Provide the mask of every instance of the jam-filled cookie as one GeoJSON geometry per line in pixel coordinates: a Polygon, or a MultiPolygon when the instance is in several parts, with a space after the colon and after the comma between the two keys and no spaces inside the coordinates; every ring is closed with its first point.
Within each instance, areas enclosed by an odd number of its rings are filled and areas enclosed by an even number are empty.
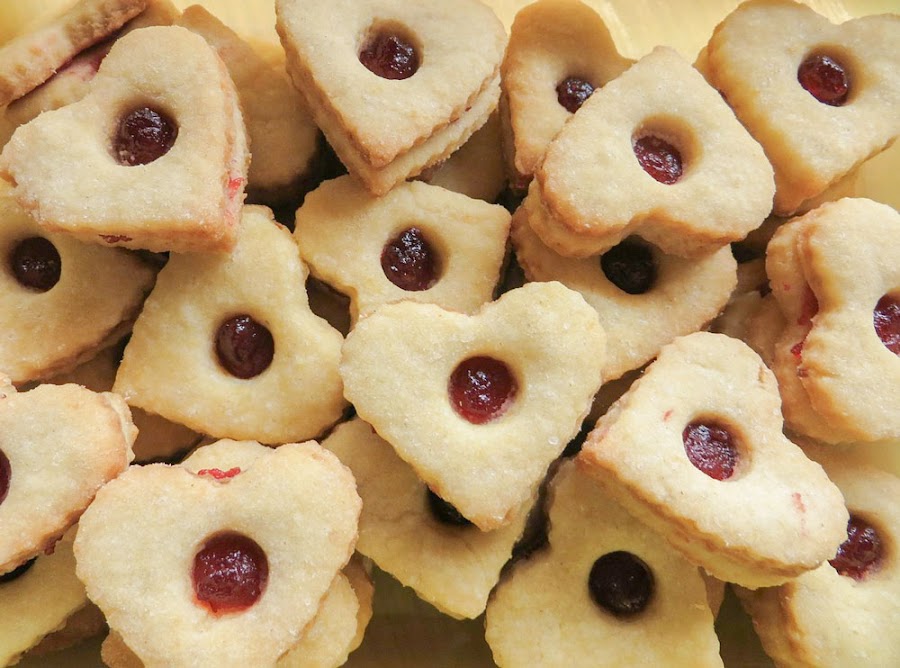
{"type": "Polygon", "coordinates": [[[740,124],[720,96],[691,65],[669,47],[659,47],[615,79],[594,92],[551,143],[528,191],[532,203],[528,221],[545,243],[562,255],[583,257],[604,252],[633,233],[671,254],[690,257],[706,254],[745,235],[761,224],[770,211],[774,189],[772,169],[762,149],[740,124]]]}
{"type": "Polygon", "coordinates": [[[843,540],[847,515],[840,493],[820,467],[783,436],[779,396],[775,379],[756,354],[742,342],[720,334],[700,332],[679,339],[662,349],[656,361],[619,401],[599,420],[578,458],[608,492],[640,519],[661,532],[685,556],[717,578],[754,588],[779,584],[823,563],[843,540]]]}
{"type": "Polygon", "coordinates": [[[558,668],[637,665],[694,666],[722,666],[705,584],[698,568],[684,559],[655,532],[634,520],[571,461],[563,464],[549,486],[549,546],[518,563],[495,590],[486,610],[486,637],[498,666],[505,668],[540,666],[558,668]]]}
{"type": "Polygon", "coordinates": [[[435,305],[407,302],[384,305],[358,323],[344,344],[341,367],[346,396],[359,413],[435,493],[484,531],[513,522],[520,507],[533,496],[548,467],[577,432],[600,385],[606,339],[596,313],[578,293],[555,282],[530,284],[507,293],[472,316],[445,310],[435,305]]]}
{"type": "Polygon", "coordinates": [[[101,64],[87,96],[71,105],[45,113],[17,129],[0,156],[0,176],[16,185],[16,199],[46,229],[66,232],[82,240],[156,251],[202,251],[231,250],[237,239],[249,154],[238,98],[224,64],[202,38],[181,27],[167,26],[137,30],[116,41],[101,64]]]}
{"type": "Polygon", "coordinates": [[[434,303],[448,309],[472,312],[491,299],[504,261],[510,218],[505,209],[439,187],[417,182],[403,183],[381,198],[373,196],[351,177],[345,176],[325,183],[307,196],[296,214],[295,235],[301,254],[315,276],[350,298],[351,315],[354,321],[386,302],[408,300],[434,303]]]}

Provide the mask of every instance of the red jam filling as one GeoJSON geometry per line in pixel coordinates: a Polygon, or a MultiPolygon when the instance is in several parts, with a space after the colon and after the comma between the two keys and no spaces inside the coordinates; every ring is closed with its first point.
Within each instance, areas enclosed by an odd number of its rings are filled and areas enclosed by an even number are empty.
{"type": "Polygon", "coordinates": [[[205,475],[213,478],[219,480],[229,479],[234,477],[241,473],[241,469],[238,467],[234,467],[226,471],[216,468],[206,469],[202,469],[197,472],[197,476],[203,476],[205,475]]]}
{"type": "Polygon", "coordinates": [[[386,277],[395,285],[405,291],[421,291],[429,289],[437,282],[440,271],[440,262],[438,254],[428,242],[419,228],[412,227],[403,231],[385,245],[381,257],[381,266],[386,277]]]}
{"type": "Polygon", "coordinates": [[[192,577],[194,591],[198,601],[214,613],[236,612],[252,607],[263,593],[268,580],[268,563],[265,553],[255,541],[239,533],[227,532],[212,536],[194,558],[192,577]]]}
{"type": "Polygon", "coordinates": [[[9,259],[11,269],[17,281],[24,287],[41,292],[46,292],[52,288],[58,283],[61,273],[61,258],[53,243],[43,237],[30,237],[19,242],[13,249],[9,259]]]}
{"type": "Polygon", "coordinates": [[[220,364],[233,376],[243,379],[255,377],[267,369],[271,363],[274,355],[274,340],[269,330],[249,315],[244,314],[231,317],[219,326],[215,343],[216,351],[220,364]]]}
{"type": "Polygon", "coordinates": [[[0,575],[0,584],[5,584],[13,581],[24,575],[34,564],[37,558],[33,558],[17,567],[11,571],[0,575]]]}
{"type": "Polygon", "coordinates": [[[395,80],[407,79],[415,74],[419,67],[419,57],[413,45],[403,38],[396,34],[382,32],[375,35],[366,45],[359,54],[359,61],[371,72],[384,79],[395,80]]]}
{"type": "Polygon", "coordinates": [[[144,165],[153,162],[167,153],[173,146],[178,134],[178,128],[174,121],[165,113],[146,107],[141,107],[128,113],[120,119],[113,140],[113,152],[120,164],[128,166],[144,165]]]}
{"type": "Polygon", "coordinates": [[[687,425],[683,431],[683,440],[685,451],[691,463],[703,473],[717,480],[726,480],[733,475],[738,457],[736,438],[728,428],[721,424],[710,421],[696,421],[687,425]]]}
{"type": "Polygon", "coordinates": [[[884,295],[878,302],[873,313],[873,320],[876,333],[885,346],[896,355],[900,355],[900,297],[893,295],[884,295]]]}
{"type": "Polygon", "coordinates": [[[588,582],[589,593],[596,604],[617,617],[630,617],[643,611],[652,599],[655,588],[655,580],[652,572],[646,563],[634,554],[624,551],[615,551],[602,556],[595,561],[590,571],[588,582]]]}
{"type": "Polygon", "coordinates": [[[639,163],[646,173],[659,182],[668,185],[676,183],[681,177],[683,173],[683,166],[680,152],[672,145],[661,138],[653,135],[646,135],[633,141],[633,151],[639,163]]]}
{"type": "Polygon", "coordinates": [[[649,291],[655,283],[657,278],[657,268],[652,251],[647,245],[633,240],[625,240],[612,248],[601,256],[600,260],[601,268],[608,279],[618,288],[628,294],[633,295],[643,294],[649,291]]]}
{"type": "Polygon", "coordinates": [[[430,488],[426,488],[426,496],[429,509],[435,519],[445,525],[461,527],[467,526],[471,526],[471,522],[466,518],[451,504],[433,492],[430,488]]]}
{"type": "Polygon", "coordinates": [[[9,461],[5,454],[0,449],[0,504],[4,501],[8,494],[10,486],[11,476],[11,466],[9,461]]]}
{"type": "Polygon", "coordinates": [[[850,82],[849,77],[841,63],[828,55],[811,55],[802,62],[797,71],[797,78],[800,85],[818,101],[831,106],[842,106],[847,100],[850,89],[850,82]]]}
{"type": "Polygon", "coordinates": [[[569,77],[559,83],[556,88],[558,102],[562,106],[569,112],[574,114],[583,104],[595,90],[593,85],[589,82],[579,78],[569,77]]]}
{"type": "Polygon", "coordinates": [[[830,565],[841,575],[850,577],[860,582],[871,573],[878,570],[884,557],[884,545],[876,529],[869,523],[857,516],[851,514],[847,528],[848,538],[840,546],[835,557],[829,561],[830,565]]]}
{"type": "Polygon", "coordinates": [[[509,368],[502,362],[490,357],[480,356],[470,358],[460,363],[452,373],[449,384],[449,392],[452,405],[458,414],[472,424],[484,424],[502,415],[513,401],[517,392],[517,384],[509,368]]]}

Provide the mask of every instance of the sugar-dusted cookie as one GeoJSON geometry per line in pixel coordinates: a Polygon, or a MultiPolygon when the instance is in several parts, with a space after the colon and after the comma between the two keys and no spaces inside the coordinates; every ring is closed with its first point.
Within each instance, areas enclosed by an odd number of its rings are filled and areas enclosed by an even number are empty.
{"type": "Polygon", "coordinates": [[[888,147],[900,131],[900,82],[895,74],[900,66],[900,18],[896,15],[865,16],[836,26],[805,5],[789,0],[751,0],[740,5],[716,28],[706,50],[705,72],[713,85],[720,90],[750,133],[762,144],[775,170],[776,193],[773,207],[779,215],[789,215],[869,157],[888,147]]]}
{"type": "Polygon", "coordinates": [[[98,394],[76,385],[43,385],[31,391],[18,393],[7,378],[0,377],[0,527],[0,574],[9,572],[42,551],[51,548],[77,520],[102,486],[122,472],[133,458],[131,447],[136,435],[127,407],[120,397],[111,393],[98,394]]]}
{"type": "Polygon", "coordinates": [[[841,495],[817,463],[808,460],[800,449],[784,437],[776,381],[757,355],[743,343],[724,335],[701,332],[680,338],[662,349],[656,361],[596,425],[578,458],[608,492],[639,518],[662,533],[685,556],[717,578],[754,588],[779,584],[823,563],[843,540],[847,515],[841,495]]]}
{"type": "Polygon", "coordinates": [[[44,378],[73,367],[93,355],[103,342],[120,335],[137,315],[145,296],[154,284],[154,270],[136,256],[119,249],[110,249],[83,243],[63,234],[46,233],[15,203],[10,187],[0,182],[0,256],[6,261],[0,276],[0,367],[17,384],[44,378]]]}
{"type": "Polygon", "coordinates": [[[524,189],[543,157],[549,143],[590,95],[626,70],[634,61],[619,55],[605,22],[593,8],[576,0],[540,0],[528,5],[517,13],[511,28],[509,41],[501,69],[503,96],[504,147],[511,181],[516,188],[524,189]]]}
{"type": "Polygon", "coordinates": [[[491,299],[499,278],[505,255],[510,219],[506,209],[416,181],[398,186],[382,197],[372,196],[356,179],[346,176],[325,183],[307,196],[296,214],[295,235],[301,254],[315,276],[349,297],[353,321],[389,301],[411,300],[434,303],[448,309],[472,312],[491,299]]]}
{"type": "Polygon", "coordinates": [[[236,249],[229,255],[174,255],[163,270],[134,327],[113,387],[131,404],[214,437],[258,440],[272,445],[316,436],[338,420],[345,406],[338,369],[342,336],[310,311],[304,285],[308,273],[288,230],[274,222],[266,207],[250,206],[244,208],[244,229],[236,249]]]}
{"type": "Polygon", "coordinates": [[[335,453],[353,472],[363,504],[357,549],[384,570],[442,611],[456,618],[475,618],[484,611],[488,597],[524,528],[530,504],[518,509],[512,522],[493,531],[482,532],[421,482],[413,469],[399,458],[390,445],[379,437],[370,426],[360,419],[340,424],[322,445],[335,453]]]}
{"type": "Polygon", "coordinates": [[[325,592],[353,553],[360,505],[352,477],[336,458],[313,442],[283,445],[255,461],[246,469],[210,470],[193,473],[182,467],[157,464],[132,468],[102,489],[81,521],[75,543],[78,577],[84,582],[90,598],[104,611],[110,626],[146,665],[271,665],[300,639],[303,629],[315,616],[325,592]]]}
{"type": "Polygon", "coordinates": [[[720,96],[674,49],[659,47],[601,89],[597,89],[551,143],[527,195],[533,202],[529,222],[546,244],[561,254],[580,257],[601,253],[633,233],[671,254],[696,257],[741,238],[760,225],[770,211],[774,187],[772,169],[761,148],[740,124],[720,96]]]}
{"type": "Polygon", "coordinates": [[[43,114],[18,129],[0,154],[0,176],[16,185],[16,199],[48,230],[64,231],[83,240],[157,251],[230,250],[236,241],[249,155],[237,96],[225,66],[202,38],[180,27],[168,26],[136,30],[117,41],[101,64],[88,95],[76,103],[43,114]]]}
{"type": "Polygon", "coordinates": [[[561,256],[546,246],[527,223],[530,208],[534,203],[529,200],[514,216],[511,236],[518,261],[529,280],[542,281],[555,280],[580,293],[598,313],[607,337],[606,360],[603,369],[604,381],[611,380],[650,361],[662,346],[681,336],[701,329],[719,313],[728,300],[736,282],[736,264],[729,247],[725,247],[695,259],[689,260],[666,254],[637,237],[627,238],[600,256],[573,258],[561,256]]]}
{"type": "Polygon", "coordinates": [[[657,534],[634,519],[570,461],[563,464],[549,486],[549,546],[517,564],[496,589],[487,607],[486,638],[500,668],[532,667],[561,668],[634,665],[697,666],[722,666],[705,584],[698,568],[684,559],[657,534]]]}
{"type": "Polygon", "coordinates": [[[433,491],[484,532],[514,521],[519,508],[533,495],[550,464],[576,433],[600,384],[606,339],[595,312],[579,294],[555,282],[533,283],[507,293],[472,316],[444,310],[435,305],[406,302],[384,305],[358,323],[344,344],[341,367],[346,396],[360,414],[433,491]]]}
{"type": "Polygon", "coordinates": [[[411,3],[400,0],[280,0],[276,1],[277,28],[287,55],[287,66],[296,87],[303,93],[316,121],[343,162],[375,194],[384,194],[395,184],[446,158],[486,121],[499,99],[499,67],[505,44],[504,27],[489,8],[476,0],[459,0],[449,5],[439,0],[411,3]]]}

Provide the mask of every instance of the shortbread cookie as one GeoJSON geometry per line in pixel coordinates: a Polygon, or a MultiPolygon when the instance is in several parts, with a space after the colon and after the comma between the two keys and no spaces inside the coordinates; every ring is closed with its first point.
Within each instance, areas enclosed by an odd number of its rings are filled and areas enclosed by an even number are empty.
{"type": "Polygon", "coordinates": [[[0,155],[0,176],[15,184],[17,200],[45,227],[89,241],[157,251],[199,251],[230,250],[236,242],[248,160],[245,132],[236,93],[225,66],[202,38],[182,28],[170,26],[136,30],[116,42],[100,66],[88,95],[78,102],[44,114],[18,129],[0,155]]]}
{"type": "Polygon", "coordinates": [[[346,176],[325,183],[308,195],[296,215],[295,235],[301,254],[315,276],[350,298],[351,317],[354,321],[386,302],[408,300],[435,303],[445,308],[465,312],[472,312],[491,300],[503,264],[510,221],[508,212],[499,206],[485,203],[438,187],[416,182],[399,185],[385,196],[375,197],[353,178],[346,176]]]}
{"type": "Polygon", "coordinates": [[[835,26],[808,7],[790,0],[754,0],[744,3],[718,25],[706,49],[705,71],[712,84],[721,91],[743,124],[762,145],[775,170],[776,191],[774,211],[781,216],[792,213],[865,160],[889,146],[900,132],[897,109],[900,104],[900,82],[896,77],[900,56],[896,46],[900,38],[900,17],[895,15],[867,16],[835,26]]]}
{"type": "Polygon", "coordinates": [[[661,347],[678,337],[699,330],[717,316],[727,302],[736,282],[736,264],[728,246],[690,261],[667,254],[635,237],[627,238],[600,256],[576,259],[560,256],[544,244],[526,222],[533,202],[529,201],[514,216],[511,236],[518,261],[528,279],[534,281],[555,280],[580,293],[598,313],[607,337],[606,361],[603,370],[604,381],[615,379],[627,371],[641,366],[655,357],[661,347]]]}
{"type": "Polygon", "coordinates": [[[156,464],[132,468],[102,490],[82,518],[75,544],[78,577],[84,582],[91,599],[102,609],[109,623],[145,665],[270,665],[297,643],[306,625],[312,620],[327,589],[353,553],[360,505],[352,477],[336,458],[313,442],[284,445],[260,458],[247,469],[213,470],[192,473],[184,468],[156,464]],[[237,560],[241,569],[230,567],[237,560]]]}
{"type": "Polygon", "coordinates": [[[576,0],[540,0],[526,6],[517,13],[511,28],[509,41],[502,65],[503,119],[506,128],[504,148],[511,181],[516,188],[524,189],[543,157],[549,143],[589,96],[632,65],[633,61],[620,55],[605,23],[594,9],[576,0]]]}
{"type": "Polygon", "coordinates": [[[722,666],[704,581],[698,569],[678,554],[657,534],[634,519],[571,462],[564,463],[550,484],[549,547],[516,564],[509,576],[496,589],[487,607],[486,638],[500,668],[532,667],[563,668],[609,666],[722,666]]]}
{"type": "Polygon", "coordinates": [[[375,428],[433,491],[484,532],[514,521],[519,507],[532,498],[546,470],[578,430],[600,384],[606,339],[595,312],[579,294],[553,282],[530,284],[507,293],[472,316],[441,309],[436,305],[405,302],[383,306],[359,322],[344,343],[341,367],[346,396],[361,417],[375,428]]]}
{"type": "Polygon", "coordinates": [[[101,343],[113,337],[118,338],[136,316],[146,295],[152,287],[155,275],[151,267],[137,257],[119,249],[109,249],[75,240],[66,235],[45,232],[16,203],[8,186],[0,182],[0,257],[5,258],[6,264],[0,276],[0,368],[18,384],[45,378],[73,367],[92,356],[101,343]]]}
{"type": "Polygon", "coordinates": [[[775,379],[756,354],[740,341],[718,334],[701,332],[680,338],[662,349],[656,361],[596,425],[578,458],[608,492],[638,518],[662,533],[684,555],[716,578],[754,588],[779,584],[815,567],[831,556],[844,537],[847,513],[840,493],[819,466],[782,435],[780,403],[775,379]]]}
{"type": "Polygon", "coordinates": [[[4,529],[0,537],[0,574],[10,571],[44,550],[49,550],[77,520],[102,486],[122,472],[133,458],[131,447],[136,435],[127,407],[120,397],[111,393],[98,394],[76,385],[44,385],[28,392],[18,393],[7,378],[0,377],[0,525],[4,529]]]}
{"type": "MultiPolygon", "coordinates": [[[[26,658],[40,657],[69,648],[83,641],[100,635],[108,631],[105,618],[100,610],[93,604],[87,601],[87,604],[69,617],[61,628],[46,636],[26,654],[26,658]]],[[[72,577],[76,579],[74,573],[74,559],[72,565],[72,577]]]]}
{"type": "Polygon", "coordinates": [[[594,93],[551,143],[527,195],[533,202],[529,223],[547,245],[563,255],[583,257],[603,252],[634,233],[670,254],[697,257],[743,237],[762,223],[770,211],[774,187],[772,169],[761,148],[736,119],[718,93],[704,81],[703,77],[670,48],[660,46],[620,76],[594,93]]]}
{"type": "Polygon", "coordinates": [[[480,531],[420,481],[413,469],[399,458],[390,445],[379,437],[370,426],[360,419],[356,418],[341,425],[323,442],[323,446],[335,453],[353,472],[363,504],[357,550],[443,612],[457,618],[475,618],[483,612],[489,595],[524,528],[530,504],[519,509],[511,523],[488,533],[480,531]]]}
{"type": "Polygon", "coordinates": [[[345,406],[338,369],[342,336],[310,311],[304,285],[308,274],[289,231],[273,221],[269,209],[250,205],[244,208],[243,232],[235,250],[229,255],[174,255],[163,270],[134,327],[113,387],[131,404],[213,437],[257,440],[274,444],[314,437],[338,420],[345,406]]]}

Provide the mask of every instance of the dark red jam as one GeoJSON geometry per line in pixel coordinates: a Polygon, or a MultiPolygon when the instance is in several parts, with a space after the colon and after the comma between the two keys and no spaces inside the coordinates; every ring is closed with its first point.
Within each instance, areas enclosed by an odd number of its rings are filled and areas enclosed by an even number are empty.
{"type": "Polygon", "coordinates": [[[178,134],[178,128],[174,121],[165,113],[148,107],[140,107],[128,113],[120,119],[113,140],[113,152],[120,164],[130,166],[142,165],[150,163],[165,155],[173,146],[178,134]]]}
{"type": "Polygon", "coordinates": [[[215,343],[216,351],[220,364],[233,376],[243,379],[255,377],[267,369],[271,363],[274,355],[274,340],[269,330],[249,315],[244,314],[231,317],[219,326],[215,343]]]}
{"type": "Polygon", "coordinates": [[[683,166],[680,152],[672,145],[663,139],[653,135],[646,135],[633,141],[633,151],[639,163],[646,173],[659,182],[668,185],[676,183],[681,177],[683,173],[683,166]]]}
{"type": "Polygon", "coordinates": [[[654,285],[657,278],[657,266],[651,248],[646,244],[630,239],[626,239],[603,254],[600,259],[601,268],[608,279],[617,287],[624,292],[631,295],[637,295],[647,293],[654,285]]]}
{"type": "Polygon", "coordinates": [[[848,538],[840,546],[835,557],[829,561],[830,565],[841,575],[850,577],[858,581],[865,579],[869,574],[879,569],[884,556],[884,545],[875,527],[860,517],[851,514],[847,528],[848,538]]]}
{"type": "Polygon", "coordinates": [[[383,79],[396,80],[407,79],[415,74],[419,67],[419,57],[414,46],[401,36],[391,33],[380,32],[375,35],[365,46],[359,54],[359,61],[370,71],[383,79]]]}
{"type": "Polygon", "coordinates": [[[265,553],[257,543],[248,537],[238,533],[228,532],[212,536],[194,557],[192,576],[194,590],[197,600],[214,613],[224,613],[244,610],[254,605],[264,591],[268,577],[268,563],[265,553]]]}
{"type": "Polygon", "coordinates": [[[405,291],[421,291],[429,289],[437,282],[440,272],[440,260],[438,254],[418,227],[411,227],[401,232],[384,246],[381,257],[381,266],[386,277],[395,285],[405,291]]]}
{"type": "Polygon", "coordinates": [[[893,295],[884,295],[878,302],[873,313],[873,323],[878,337],[887,348],[896,355],[900,355],[900,297],[893,295]]]}
{"type": "Polygon", "coordinates": [[[591,597],[596,604],[617,617],[630,617],[643,611],[652,599],[655,588],[654,576],[646,563],[634,554],[624,551],[614,551],[599,558],[593,563],[588,580],[588,586],[591,597]]]}
{"type": "Polygon", "coordinates": [[[55,246],[48,240],[42,237],[30,237],[19,242],[13,249],[9,259],[12,271],[17,281],[24,287],[41,292],[47,292],[58,283],[61,273],[61,258],[55,246]]]}
{"type": "Polygon", "coordinates": [[[471,526],[471,522],[466,518],[451,504],[433,492],[430,488],[426,488],[426,496],[429,509],[435,519],[441,523],[447,525],[460,527],[471,526]]]}
{"type": "Polygon", "coordinates": [[[569,112],[574,114],[584,103],[594,91],[594,86],[589,82],[580,78],[570,77],[560,82],[556,88],[558,102],[562,106],[569,112]]]}
{"type": "Polygon", "coordinates": [[[480,356],[470,358],[460,363],[452,373],[449,384],[449,392],[452,405],[459,415],[473,424],[484,424],[502,415],[512,403],[517,392],[517,384],[509,368],[502,362],[491,357],[480,356]]]}
{"type": "Polygon", "coordinates": [[[4,574],[0,575],[0,584],[5,584],[16,580],[22,576],[31,569],[37,558],[33,558],[23,563],[14,569],[4,574]]]}
{"type": "Polygon", "coordinates": [[[717,480],[726,480],[732,476],[738,459],[738,452],[736,438],[728,428],[721,424],[710,421],[696,421],[687,425],[683,431],[683,441],[686,454],[693,465],[707,475],[717,480]]]}
{"type": "Polygon", "coordinates": [[[850,90],[850,82],[848,74],[842,64],[832,57],[820,54],[807,57],[798,68],[797,77],[799,84],[818,101],[831,106],[842,106],[847,100],[850,90]]]}
{"type": "Polygon", "coordinates": [[[11,476],[11,465],[6,455],[0,449],[0,504],[4,501],[8,494],[10,486],[11,476]]]}

